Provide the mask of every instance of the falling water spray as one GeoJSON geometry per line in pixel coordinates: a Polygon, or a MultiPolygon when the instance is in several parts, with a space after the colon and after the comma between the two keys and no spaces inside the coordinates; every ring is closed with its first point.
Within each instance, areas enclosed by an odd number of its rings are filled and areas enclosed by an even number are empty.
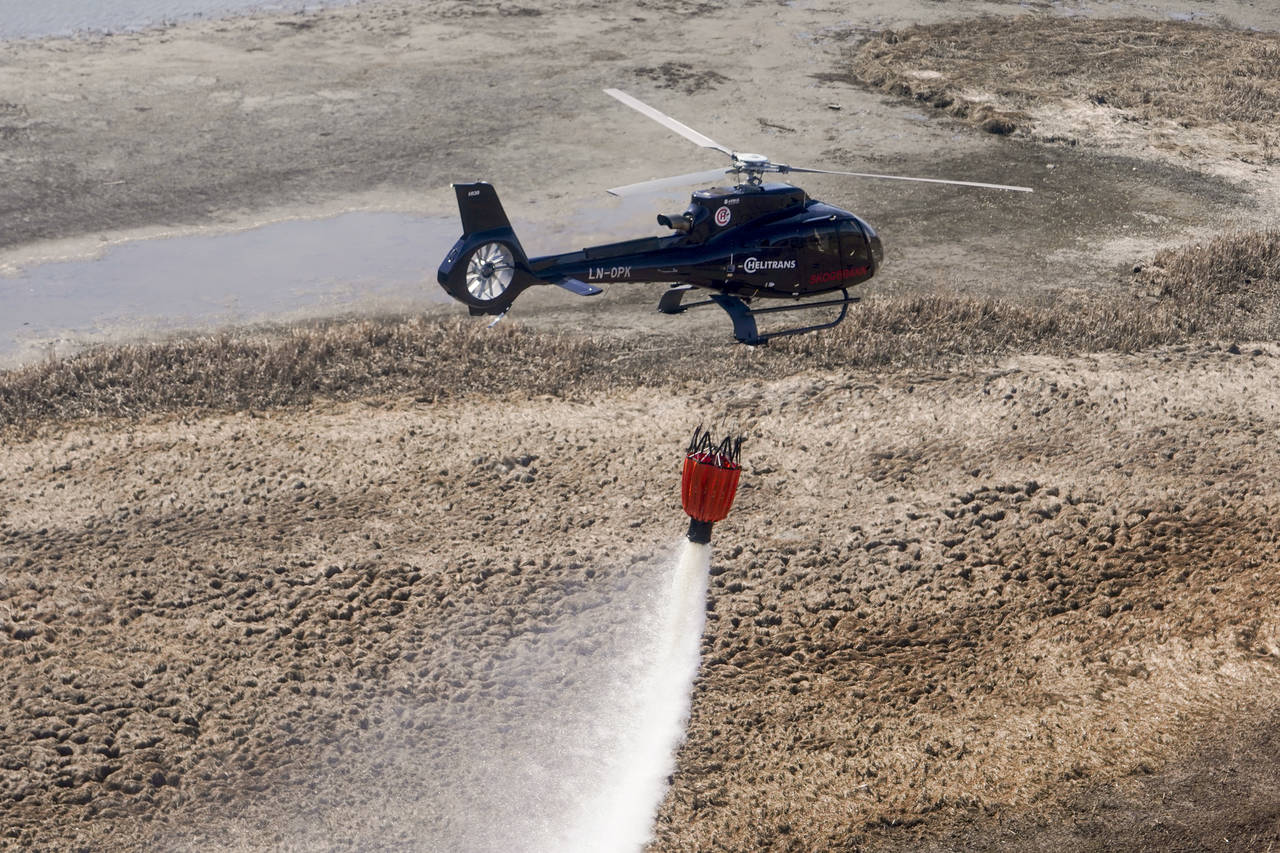
{"type": "Polygon", "coordinates": [[[619,735],[616,768],[607,790],[585,804],[583,816],[561,850],[637,852],[652,838],[652,822],[676,763],[676,753],[684,738],[691,705],[691,690],[699,668],[710,564],[710,538],[713,524],[726,518],[735,496],[740,474],[741,438],[726,438],[717,445],[706,431],[697,428],[685,456],[681,492],[683,506],[691,522],[673,567],[669,586],[660,607],[644,674],[639,680],[634,726],[619,735]]]}

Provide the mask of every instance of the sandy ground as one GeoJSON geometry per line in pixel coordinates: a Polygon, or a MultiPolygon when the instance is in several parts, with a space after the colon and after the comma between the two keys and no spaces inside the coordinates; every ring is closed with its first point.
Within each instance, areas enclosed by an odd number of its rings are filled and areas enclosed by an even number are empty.
{"type": "MultiPolygon", "coordinates": [[[[389,398],[279,412],[155,418],[132,423],[55,424],[3,446],[0,519],[0,842],[14,849],[504,849],[542,838],[578,792],[554,782],[610,733],[588,731],[615,653],[641,618],[682,531],[675,481],[680,450],[694,424],[727,415],[747,430],[748,475],[734,515],[718,528],[703,657],[686,744],[657,820],[655,849],[1265,849],[1278,838],[1276,553],[1277,348],[1266,343],[1075,359],[1026,358],[938,372],[771,375],[764,350],[759,381],[636,391],[580,400],[518,395],[438,403],[389,398]]],[[[1071,147],[993,136],[845,82],[844,61],[862,34],[891,26],[1024,9],[1013,3],[531,2],[526,8],[484,3],[373,4],[315,14],[198,23],[141,35],[0,45],[0,264],[79,253],[132,236],[365,208],[448,214],[448,181],[483,177],[496,183],[515,219],[549,242],[590,239],[616,219],[600,188],[717,163],[597,94],[604,85],[623,87],[721,140],[797,163],[1035,184],[1032,198],[974,196],[816,178],[804,187],[876,223],[891,253],[877,292],[955,287],[1035,300],[1047,289],[1121,287],[1123,271],[1162,245],[1274,215],[1269,172],[1248,186],[1228,158],[1190,163],[1137,138],[1071,147]]],[[[531,296],[519,316],[541,328],[589,327],[629,335],[726,333],[722,319],[654,319],[651,291],[634,290],[580,303],[558,294],[531,296]]],[[[1242,3],[1190,3],[1171,10],[1155,4],[1045,5],[1045,13],[1222,15],[1240,25],[1280,29],[1277,13],[1242,3]]]]}

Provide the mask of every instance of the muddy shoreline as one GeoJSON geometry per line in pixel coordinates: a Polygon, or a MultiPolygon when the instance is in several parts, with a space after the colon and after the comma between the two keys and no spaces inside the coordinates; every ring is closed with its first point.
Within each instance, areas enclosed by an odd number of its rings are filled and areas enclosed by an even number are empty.
{"type": "Polygon", "coordinates": [[[1035,184],[1045,195],[1031,200],[815,177],[804,185],[812,194],[856,210],[882,229],[890,261],[878,286],[889,289],[959,287],[1010,294],[1061,287],[1064,281],[1106,282],[1150,247],[1241,219],[1241,190],[1190,160],[1176,164],[1150,162],[1141,150],[1095,151],[1019,145],[990,134],[959,132],[956,121],[846,82],[849,52],[876,29],[985,13],[1010,14],[1016,7],[1001,3],[873,4],[855,13],[809,4],[754,3],[741,19],[723,5],[680,2],[646,4],[625,15],[609,3],[562,0],[511,12],[499,4],[375,3],[305,14],[227,19],[107,38],[0,43],[1,126],[8,179],[0,189],[0,265],[82,253],[122,238],[368,209],[453,216],[450,181],[483,178],[496,184],[512,216],[574,243],[620,236],[592,228],[593,212],[612,209],[601,189],[659,174],[716,165],[709,155],[627,113],[598,92],[609,85],[632,89],[719,137],[796,163],[1035,184]]]}

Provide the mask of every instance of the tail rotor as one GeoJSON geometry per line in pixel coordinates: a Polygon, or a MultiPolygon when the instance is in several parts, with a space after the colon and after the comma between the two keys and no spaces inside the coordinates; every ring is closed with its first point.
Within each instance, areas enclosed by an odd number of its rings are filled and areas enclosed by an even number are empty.
{"type": "Polygon", "coordinates": [[[481,245],[472,250],[466,264],[465,280],[467,290],[477,301],[491,301],[500,298],[511,284],[515,275],[514,254],[508,246],[499,242],[490,242],[481,245]]]}
{"type": "Polygon", "coordinates": [[[438,282],[451,296],[467,305],[473,315],[503,315],[523,289],[539,282],[529,268],[527,258],[492,186],[483,182],[454,185],[464,232],[445,258],[438,271],[438,282]]]}

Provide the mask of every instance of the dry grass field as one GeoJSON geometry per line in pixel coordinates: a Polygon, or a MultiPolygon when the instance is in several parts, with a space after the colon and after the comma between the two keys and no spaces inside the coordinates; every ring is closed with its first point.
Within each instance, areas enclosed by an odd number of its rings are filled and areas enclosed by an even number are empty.
{"type": "MultiPolygon", "coordinates": [[[[266,338],[237,334],[100,352],[7,374],[1,387],[11,440],[0,475],[14,497],[0,523],[0,554],[7,566],[4,666],[14,745],[4,786],[15,842],[99,845],[108,836],[144,847],[318,845],[296,822],[275,828],[279,809],[301,816],[354,785],[356,810],[388,796],[372,735],[448,763],[439,703],[504,703],[478,666],[532,627],[564,620],[566,583],[589,601],[632,583],[676,532],[674,460],[688,413],[728,413],[750,425],[748,488],[719,546],[690,737],[660,819],[658,849],[909,849],[933,843],[995,850],[996,829],[1050,849],[1083,849],[1117,831],[1095,813],[1105,802],[1135,843],[1191,845],[1213,830],[1273,839],[1271,776],[1246,777],[1247,808],[1236,791],[1192,784],[1181,795],[1198,816],[1190,821],[1159,801],[1188,773],[1253,773],[1274,755],[1247,723],[1272,716],[1280,628],[1262,602],[1277,594],[1274,479],[1276,354],[1273,341],[1277,287],[1275,235],[1244,235],[1161,256],[1140,273],[1130,302],[1067,311],[943,297],[870,303],[851,328],[756,352],[721,344],[635,360],[622,342],[413,320],[341,324],[266,338]],[[387,695],[407,696],[393,717],[368,711],[387,695]],[[718,381],[705,391],[698,367],[718,358],[718,381]],[[491,622],[496,608],[523,614],[513,627],[491,622]],[[1083,802],[1095,817],[1064,830],[1083,802]],[[535,372],[491,370],[494,364],[539,365],[535,372]]],[[[448,797],[417,768],[418,794],[348,840],[388,848],[446,832],[448,797]]]]}
{"type": "Polygon", "coordinates": [[[985,363],[1006,355],[1129,352],[1176,344],[1270,340],[1280,336],[1280,231],[1229,233],[1204,243],[1158,252],[1122,291],[1100,294],[1063,293],[1042,305],[948,293],[872,298],[833,332],[776,341],[766,355],[720,342],[638,347],[614,336],[534,333],[514,323],[491,330],[476,322],[412,318],[326,323],[275,332],[225,332],[158,343],[106,348],[5,373],[0,379],[0,426],[15,434],[61,420],[135,417],[163,413],[221,412],[303,406],[315,401],[412,394],[421,401],[516,393],[582,396],[623,387],[661,388],[700,380],[713,360],[718,378],[726,380],[755,376],[766,359],[771,373],[880,367],[924,369],[948,364],[985,363]]]}
{"type": "Polygon", "coordinates": [[[1122,113],[1126,121],[1209,129],[1250,150],[1261,162],[1273,163],[1280,150],[1280,35],[1170,20],[1155,22],[1144,19],[1096,20],[1085,17],[1028,16],[1013,18],[991,18],[917,27],[882,34],[860,47],[852,67],[858,81],[927,103],[997,133],[1032,132],[1042,111],[1102,107],[1122,113]]]}
{"type": "MultiPolygon", "coordinates": [[[[1275,34],[1173,21],[1029,15],[976,19],[971,3],[913,5],[919,24],[875,29],[854,45],[842,18],[801,33],[838,67],[798,72],[793,88],[854,74],[841,109],[894,115],[868,132],[939,134],[959,145],[1022,145],[1023,165],[1092,146],[1098,174],[1129,174],[1158,159],[1169,176],[1211,171],[1240,194],[1231,215],[1184,230],[1178,217],[1118,244],[1124,270],[1098,283],[1096,265],[1046,291],[995,296],[946,287],[868,293],[840,328],[753,348],[633,317],[623,298],[495,326],[437,314],[228,331],[98,349],[0,374],[0,847],[18,850],[487,850],[534,846],[583,791],[550,767],[607,747],[617,735],[595,717],[601,686],[616,684],[621,632],[642,616],[682,531],[677,484],[679,456],[694,424],[730,421],[746,433],[744,485],[730,518],[717,526],[702,660],[687,732],[649,850],[912,851],[1268,850],[1280,842],[1280,529],[1280,225],[1269,211],[1277,47],[1275,34]],[[921,101],[946,111],[915,118],[921,101]]],[[[265,19],[216,36],[219,49],[329,38],[328,51],[435,24],[389,3],[367,21],[351,10],[320,14],[305,28],[265,19]]],[[[638,4],[634,15],[673,14],[708,45],[721,27],[759,28],[715,4],[638,4]]],[[[657,47],[637,60],[636,80],[726,87],[740,68],[681,70],[657,47]]],[[[518,25],[565,29],[615,12],[589,3],[541,2],[518,25]]],[[[946,233],[961,205],[925,207],[906,199],[922,233],[946,233]]],[[[793,108],[817,129],[837,113],[828,90],[793,108]]],[[[509,16],[473,9],[503,46],[509,16]]],[[[47,216],[73,229],[83,211],[50,205],[47,216]]],[[[1108,198],[1114,220],[1124,219],[1127,185],[1108,198]]],[[[812,145],[848,145],[829,127],[812,145]]],[[[1029,218],[1037,228],[1085,208],[1029,218]]],[[[797,5],[820,24],[833,13],[797,5]]],[[[515,146],[492,141],[495,163],[515,146]]]]}

